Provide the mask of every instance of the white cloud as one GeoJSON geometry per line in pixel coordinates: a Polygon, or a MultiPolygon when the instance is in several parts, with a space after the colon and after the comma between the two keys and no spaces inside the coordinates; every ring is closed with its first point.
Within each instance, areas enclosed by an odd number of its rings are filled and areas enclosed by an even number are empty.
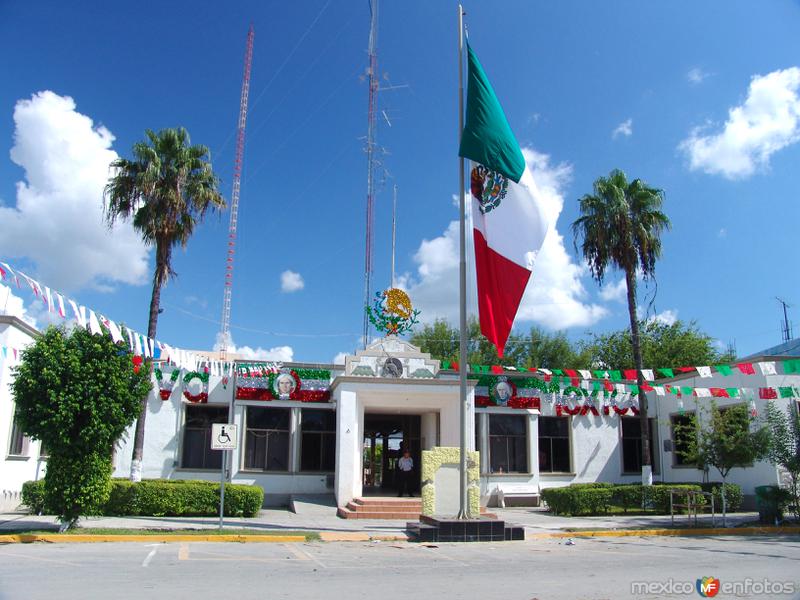
{"type": "MultiPolygon", "coordinates": [[[[523,297],[517,317],[517,323],[524,321],[539,323],[553,329],[591,325],[606,315],[607,311],[604,307],[584,302],[587,294],[581,280],[586,267],[574,263],[565,248],[562,235],[554,228],[549,233],[537,258],[533,276],[523,297]]],[[[397,284],[408,291],[415,306],[422,311],[420,318],[428,323],[440,317],[456,323],[458,316],[458,263],[459,259],[458,222],[453,220],[441,236],[421,242],[413,258],[418,267],[416,273],[401,275],[397,284]]],[[[566,164],[551,165],[549,156],[526,148],[523,153],[537,183],[545,211],[553,224],[563,209],[563,187],[571,176],[571,167],[566,164]]],[[[474,274],[467,277],[470,287],[468,294],[470,311],[474,313],[477,307],[474,274]]]]}
{"type": "MultiPolygon", "coordinates": [[[[669,326],[673,325],[678,319],[678,309],[668,309],[646,318],[647,322],[661,324],[669,326]]],[[[644,319],[645,311],[640,305],[637,309],[637,317],[640,319],[644,319]]]]}
{"type": "MultiPolygon", "coordinates": [[[[237,346],[234,341],[229,333],[227,348],[228,354],[235,354],[246,360],[258,360],[282,362],[293,362],[293,348],[289,346],[278,346],[267,349],[261,347],[253,348],[249,346],[237,346]]],[[[222,349],[221,336],[218,332],[214,346],[214,350],[218,351],[222,349]]]]}
{"type": "Polygon", "coordinates": [[[613,130],[612,135],[612,139],[616,139],[620,136],[630,137],[633,133],[632,126],[632,118],[630,118],[625,121],[621,123],[613,130]]]}
{"type": "Polygon", "coordinates": [[[673,325],[678,319],[678,313],[677,309],[673,310],[669,309],[655,315],[652,320],[661,324],[668,325],[673,325]]]}
{"type": "Polygon", "coordinates": [[[0,254],[9,257],[27,257],[36,263],[36,274],[45,284],[63,291],[69,291],[88,286],[108,290],[113,283],[142,284],[148,280],[148,252],[130,224],[120,222],[110,231],[103,220],[103,190],[109,175],[109,163],[118,156],[111,148],[114,137],[104,126],[95,126],[90,118],[78,112],[74,100],[45,90],[36,94],[29,100],[18,100],[14,111],[15,133],[10,158],[24,170],[24,180],[17,183],[16,206],[0,208],[0,254]]]}
{"type": "Polygon", "coordinates": [[[304,280],[300,274],[287,269],[281,275],[281,291],[285,293],[290,293],[304,289],[304,280]]]}
{"type": "Polygon", "coordinates": [[[599,295],[602,300],[609,302],[611,301],[622,302],[626,301],[627,289],[626,280],[622,277],[616,284],[604,285],[600,290],[599,295]]]}
{"type": "Polygon", "coordinates": [[[16,317],[34,327],[37,327],[37,322],[34,316],[30,314],[25,307],[23,299],[19,296],[15,295],[10,286],[0,283],[0,314],[16,317]]]}
{"type": "Polygon", "coordinates": [[[687,76],[688,81],[693,84],[699,84],[706,79],[710,74],[705,72],[700,68],[696,66],[688,71],[687,76]]]}
{"type": "Polygon", "coordinates": [[[729,109],[728,118],[720,133],[705,135],[710,126],[695,128],[678,147],[688,155],[690,170],[700,170],[708,174],[718,174],[730,179],[747,178],[759,168],[768,168],[770,156],[785,147],[800,140],[800,68],[794,67],[752,78],[745,103],[729,109]]]}
{"type": "Polygon", "coordinates": [[[718,237],[720,238],[724,238],[727,237],[727,229],[725,228],[721,228],[718,233],[718,237]]]}
{"type": "Polygon", "coordinates": [[[344,365],[346,356],[348,356],[349,353],[344,352],[340,352],[333,358],[332,363],[338,365],[344,365]]]}

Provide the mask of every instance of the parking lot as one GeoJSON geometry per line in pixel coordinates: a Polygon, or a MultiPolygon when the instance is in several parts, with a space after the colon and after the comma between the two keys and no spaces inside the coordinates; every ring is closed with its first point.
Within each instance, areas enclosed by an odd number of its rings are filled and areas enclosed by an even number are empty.
{"type": "MultiPolygon", "coordinates": [[[[701,597],[693,589],[697,578],[714,577],[724,584],[750,580],[789,583],[800,592],[800,537],[740,537],[708,538],[625,537],[600,539],[542,540],[496,544],[415,544],[403,542],[301,543],[201,543],[11,544],[0,547],[0,599],[40,598],[316,598],[327,597],[357,599],[459,598],[568,599],[701,597]],[[692,586],[691,594],[670,592],[685,590],[692,586]]],[[[774,594],[741,593],[734,597],[778,597],[774,594]]]]}

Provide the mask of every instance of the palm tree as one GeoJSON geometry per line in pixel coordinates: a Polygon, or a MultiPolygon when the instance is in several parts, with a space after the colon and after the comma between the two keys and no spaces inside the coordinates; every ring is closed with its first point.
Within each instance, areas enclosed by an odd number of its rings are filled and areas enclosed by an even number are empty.
{"type": "MultiPolygon", "coordinates": [[[[148,338],[154,339],[156,335],[161,290],[168,280],[176,276],[171,266],[172,249],[179,244],[185,248],[197,224],[201,222],[207,210],[222,209],[226,204],[218,189],[219,180],[212,170],[208,148],[201,145],[191,145],[188,132],[183,128],[161,130],[157,133],[146,129],[146,140],[135,144],[132,149],[133,159],[119,158],[111,163],[112,174],[104,190],[104,213],[110,227],[117,219],[130,220],[147,246],[155,246],[155,266],[148,324],[148,338]]],[[[147,402],[145,397],[136,426],[130,480],[140,481],[147,402]]]]}
{"type": "Polygon", "coordinates": [[[607,178],[600,177],[593,184],[593,194],[586,194],[579,200],[581,216],[572,224],[576,251],[578,244],[578,239],[582,237],[582,253],[588,263],[593,278],[601,285],[607,268],[612,265],[625,273],[632,346],[639,390],[642,445],[642,480],[645,485],[652,482],[647,403],[643,388],[642,362],[638,320],[636,312],[636,273],[638,267],[645,281],[654,276],[656,262],[661,253],[661,232],[671,226],[669,219],[661,210],[664,197],[663,191],[649,186],[638,178],[629,182],[622,170],[613,170],[607,178]]]}

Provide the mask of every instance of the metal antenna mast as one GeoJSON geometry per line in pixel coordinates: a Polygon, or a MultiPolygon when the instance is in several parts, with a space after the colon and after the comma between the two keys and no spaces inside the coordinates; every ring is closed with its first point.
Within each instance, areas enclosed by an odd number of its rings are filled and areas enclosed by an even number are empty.
{"type": "Polygon", "coordinates": [[[244,62],[244,69],[239,112],[231,198],[229,231],[225,275],[223,305],[221,324],[221,344],[220,359],[226,362],[229,337],[234,258],[237,233],[238,213],[245,138],[245,133],[254,37],[254,28],[251,24],[248,32],[244,62]]]}
{"type": "Polygon", "coordinates": [[[783,307],[784,320],[781,326],[782,334],[782,342],[789,342],[792,338],[792,332],[791,325],[788,319],[787,307],[788,309],[792,306],[777,296],[776,299],[783,307]]]}
{"type": "Polygon", "coordinates": [[[367,185],[365,271],[364,309],[363,324],[363,344],[366,349],[368,343],[370,324],[366,308],[369,304],[371,299],[371,287],[375,187],[375,151],[377,100],[379,81],[377,70],[378,1],[379,0],[370,0],[371,20],[368,51],[369,63],[367,72],[369,85],[368,108],[368,128],[366,148],[368,168],[367,185]]]}

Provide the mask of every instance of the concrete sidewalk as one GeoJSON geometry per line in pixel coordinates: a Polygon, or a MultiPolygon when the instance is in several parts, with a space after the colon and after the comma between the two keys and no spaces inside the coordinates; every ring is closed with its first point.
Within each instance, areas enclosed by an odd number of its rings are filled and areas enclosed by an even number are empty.
{"type": "MultiPolygon", "coordinates": [[[[251,529],[255,531],[286,532],[320,532],[322,540],[406,539],[405,521],[357,519],[351,520],[338,518],[333,507],[328,510],[317,510],[310,514],[299,515],[284,509],[264,509],[254,518],[225,518],[225,529],[251,529]]],[[[616,515],[612,516],[572,517],[557,516],[538,508],[491,509],[502,520],[525,528],[527,536],[589,530],[654,530],[672,527],[672,521],[669,515],[637,516],[616,515]]],[[[137,529],[217,529],[219,521],[217,517],[87,517],[80,520],[79,528],[137,529]]],[[[25,529],[57,529],[58,525],[53,517],[31,515],[20,512],[0,514],[0,532],[25,529]]],[[[745,524],[754,524],[758,519],[757,513],[735,513],[727,517],[727,527],[740,527],[745,524]]],[[[674,527],[683,529],[695,527],[694,521],[683,515],[675,517],[674,527]]],[[[697,528],[712,528],[712,520],[710,514],[698,517],[697,528]]],[[[717,515],[713,526],[721,527],[721,516],[717,515]]]]}

